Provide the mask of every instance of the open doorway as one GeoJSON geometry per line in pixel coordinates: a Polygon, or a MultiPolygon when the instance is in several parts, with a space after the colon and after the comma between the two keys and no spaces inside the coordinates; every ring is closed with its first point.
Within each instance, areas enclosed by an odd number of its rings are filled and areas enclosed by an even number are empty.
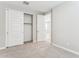
{"type": "Polygon", "coordinates": [[[33,42],[33,15],[25,13],[24,14],[24,43],[28,43],[33,42]]]}
{"type": "Polygon", "coordinates": [[[51,44],[52,43],[51,32],[51,10],[50,12],[43,14],[38,14],[37,17],[37,42],[42,41],[47,42],[51,44]]]}

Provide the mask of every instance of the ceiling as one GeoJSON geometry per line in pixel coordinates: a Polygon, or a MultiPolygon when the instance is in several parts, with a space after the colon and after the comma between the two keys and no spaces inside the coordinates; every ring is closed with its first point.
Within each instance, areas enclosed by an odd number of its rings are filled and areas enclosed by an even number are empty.
{"type": "Polygon", "coordinates": [[[2,4],[14,7],[21,9],[23,9],[27,10],[27,9],[40,12],[46,12],[50,10],[52,8],[53,8],[58,5],[64,2],[62,1],[28,1],[29,3],[29,5],[27,5],[23,4],[23,1],[7,1],[1,2],[0,0],[0,4],[2,4]]]}
{"type": "Polygon", "coordinates": [[[58,5],[62,3],[63,2],[58,1],[60,2],[56,1],[38,1],[34,2],[30,2],[29,6],[33,9],[43,12],[46,12],[52,8],[53,8],[58,5]]]}

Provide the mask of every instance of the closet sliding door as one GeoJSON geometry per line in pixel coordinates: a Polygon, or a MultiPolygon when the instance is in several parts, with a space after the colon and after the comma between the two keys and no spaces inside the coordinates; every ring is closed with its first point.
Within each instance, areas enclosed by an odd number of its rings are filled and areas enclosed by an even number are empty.
{"type": "Polygon", "coordinates": [[[7,9],[6,12],[6,24],[7,26],[6,31],[7,29],[6,34],[6,43],[7,47],[18,45],[23,43],[23,38],[24,40],[23,36],[24,38],[23,32],[24,24],[23,26],[24,22],[23,19],[24,21],[23,16],[23,12],[18,11],[10,9],[7,9]]]}

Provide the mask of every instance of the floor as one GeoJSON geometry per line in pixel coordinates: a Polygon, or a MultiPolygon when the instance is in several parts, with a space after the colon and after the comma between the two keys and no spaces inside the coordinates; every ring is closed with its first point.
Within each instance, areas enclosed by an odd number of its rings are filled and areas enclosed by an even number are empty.
{"type": "Polygon", "coordinates": [[[69,52],[63,50],[54,46],[52,46],[49,44],[45,42],[41,42],[37,43],[29,43],[17,46],[8,48],[6,49],[0,50],[0,58],[78,58],[79,56],[76,55],[69,52]]]}

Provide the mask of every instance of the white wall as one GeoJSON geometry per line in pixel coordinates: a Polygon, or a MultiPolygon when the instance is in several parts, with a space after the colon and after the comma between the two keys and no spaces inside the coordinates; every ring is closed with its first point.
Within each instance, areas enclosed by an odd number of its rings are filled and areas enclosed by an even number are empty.
{"type": "Polygon", "coordinates": [[[73,50],[77,52],[79,52],[79,2],[78,1],[76,2],[65,2],[64,4],[60,5],[57,7],[53,9],[53,17],[52,15],[53,19],[52,22],[53,20],[52,24],[53,22],[52,27],[53,31],[52,29],[53,33],[52,31],[53,37],[52,35],[53,39],[52,38],[53,42],[54,43],[58,45],[62,46],[69,49],[73,50]]]}
{"type": "Polygon", "coordinates": [[[5,47],[5,35],[6,37],[5,31],[6,27],[5,29],[5,9],[4,8],[0,8],[0,49],[1,49],[5,47]]]}

